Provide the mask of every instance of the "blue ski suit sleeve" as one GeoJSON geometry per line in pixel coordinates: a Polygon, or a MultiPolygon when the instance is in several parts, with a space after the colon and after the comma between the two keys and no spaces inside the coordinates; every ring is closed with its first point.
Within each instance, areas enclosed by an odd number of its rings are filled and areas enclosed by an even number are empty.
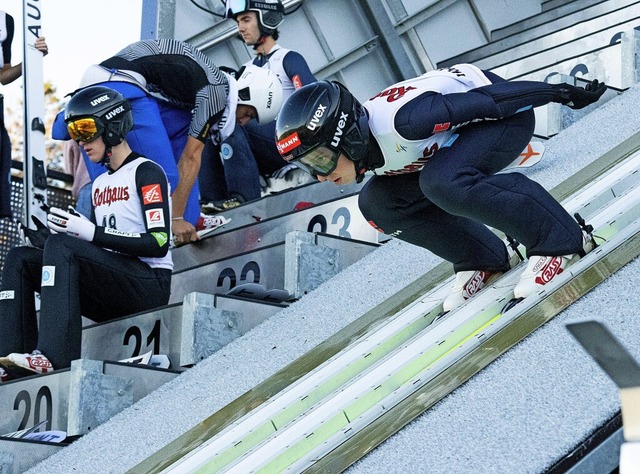
{"type": "Polygon", "coordinates": [[[405,139],[416,140],[427,138],[432,135],[437,124],[450,124],[450,129],[458,128],[472,122],[488,120],[498,120],[532,108],[563,100],[559,86],[536,81],[503,81],[469,90],[463,93],[442,94],[430,91],[424,93],[402,107],[395,118],[395,128],[405,139]]]}
{"type": "Polygon", "coordinates": [[[297,88],[317,81],[310,69],[306,61],[302,55],[295,51],[290,51],[284,56],[283,63],[283,68],[288,77],[289,77],[297,88]]]}

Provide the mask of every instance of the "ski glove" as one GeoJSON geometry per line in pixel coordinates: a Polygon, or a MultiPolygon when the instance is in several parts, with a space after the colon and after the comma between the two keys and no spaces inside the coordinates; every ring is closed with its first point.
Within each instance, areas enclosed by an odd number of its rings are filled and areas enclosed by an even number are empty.
{"type": "Polygon", "coordinates": [[[68,210],[66,211],[75,216],[80,217],[85,220],[89,220],[87,217],[77,211],[72,205],[68,205],[67,209],[68,210]]]}
{"type": "Polygon", "coordinates": [[[35,230],[29,228],[20,222],[19,229],[20,235],[22,240],[27,246],[40,249],[44,249],[45,242],[51,233],[47,226],[35,216],[30,216],[36,226],[35,230]]]}
{"type": "Polygon", "coordinates": [[[607,88],[605,84],[596,80],[594,80],[586,84],[585,89],[564,83],[552,85],[557,89],[560,95],[558,102],[573,109],[581,109],[599,100],[607,88]]]}
{"type": "Polygon", "coordinates": [[[72,207],[67,211],[55,207],[51,207],[47,216],[48,226],[52,231],[60,233],[65,233],[89,242],[93,241],[95,233],[95,225],[89,220],[75,211],[72,207]]]}

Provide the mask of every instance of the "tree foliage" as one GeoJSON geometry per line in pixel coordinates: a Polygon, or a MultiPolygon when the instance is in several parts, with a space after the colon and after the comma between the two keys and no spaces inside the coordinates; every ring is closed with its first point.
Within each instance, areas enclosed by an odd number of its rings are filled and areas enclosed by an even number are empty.
{"type": "MultiPolygon", "coordinates": [[[[47,81],[44,85],[45,101],[45,114],[44,119],[46,132],[45,136],[46,158],[46,162],[47,168],[59,171],[64,172],[64,163],[63,156],[64,142],[52,139],[51,134],[52,126],[55,118],[59,111],[63,109],[66,101],[61,100],[58,96],[57,87],[47,81]]],[[[12,159],[19,161],[23,161],[24,142],[24,102],[22,98],[18,103],[12,104],[5,103],[5,126],[9,134],[12,145],[12,159]]]]}

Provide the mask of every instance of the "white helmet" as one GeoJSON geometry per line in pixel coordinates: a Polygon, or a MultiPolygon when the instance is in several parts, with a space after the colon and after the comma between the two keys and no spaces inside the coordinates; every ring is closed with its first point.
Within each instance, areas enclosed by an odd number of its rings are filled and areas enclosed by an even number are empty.
{"type": "Polygon", "coordinates": [[[269,69],[263,68],[253,65],[247,65],[240,69],[237,75],[238,97],[238,104],[251,105],[257,110],[257,123],[264,124],[269,123],[275,119],[282,105],[283,99],[283,94],[281,81],[275,73],[269,69]]]}

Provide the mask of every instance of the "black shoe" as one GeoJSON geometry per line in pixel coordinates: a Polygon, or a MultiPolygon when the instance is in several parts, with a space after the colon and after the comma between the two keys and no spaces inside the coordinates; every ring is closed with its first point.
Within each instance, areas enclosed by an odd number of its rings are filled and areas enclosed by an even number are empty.
{"type": "Polygon", "coordinates": [[[219,212],[225,211],[239,206],[245,202],[241,196],[234,196],[234,197],[224,200],[213,201],[205,204],[201,204],[201,211],[206,214],[213,214],[219,212]]]}

